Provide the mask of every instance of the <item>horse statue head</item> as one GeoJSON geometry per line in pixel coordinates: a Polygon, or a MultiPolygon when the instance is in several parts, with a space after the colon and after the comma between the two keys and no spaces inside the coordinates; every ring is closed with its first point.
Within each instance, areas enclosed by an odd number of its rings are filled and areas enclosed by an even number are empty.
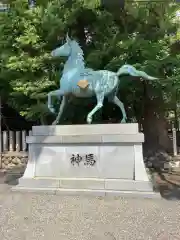
{"type": "Polygon", "coordinates": [[[83,61],[83,52],[77,41],[71,39],[68,35],[67,33],[66,37],[66,41],[65,44],[55,49],[51,52],[51,55],[54,57],[61,57],[59,56],[65,57],[69,57],[71,55],[76,56],[78,56],[76,55],[81,56],[81,57],[83,61]]]}
{"type": "Polygon", "coordinates": [[[71,41],[72,41],[68,35],[67,33],[66,40],[65,44],[55,49],[51,52],[51,54],[53,57],[57,57],[61,56],[68,57],[70,55],[71,51],[71,41]]]}

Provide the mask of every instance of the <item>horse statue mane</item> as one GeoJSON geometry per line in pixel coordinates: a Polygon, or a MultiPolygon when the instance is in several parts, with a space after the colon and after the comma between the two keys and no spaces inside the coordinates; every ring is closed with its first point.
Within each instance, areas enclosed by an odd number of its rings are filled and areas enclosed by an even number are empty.
{"type": "Polygon", "coordinates": [[[78,42],[70,38],[67,33],[65,44],[55,49],[51,53],[52,57],[57,57],[62,56],[67,58],[60,81],[60,89],[48,93],[48,107],[51,112],[55,113],[51,98],[55,96],[62,99],[57,117],[53,124],[57,124],[61,117],[70,95],[78,97],[83,98],[91,97],[95,95],[97,99],[97,105],[90,112],[87,117],[87,123],[92,123],[92,117],[99,109],[103,107],[104,98],[106,97],[112,102],[119,107],[122,113],[123,117],[121,122],[126,122],[127,117],[125,109],[123,103],[118,99],[117,94],[118,89],[120,81],[120,77],[124,75],[128,75],[131,77],[142,78],[146,80],[156,80],[157,78],[150,76],[144,72],[137,69],[131,65],[126,64],[119,68],[117,72],[114,72],[106,70],[101,70],[95,71],[92,69],[85,67],[84,58],[84,54],[78,42]]]}
{"type": "Polygon", "coordinates": [[[79,65],[80,68],[81,66],[83,70],[85,67],[84,59],[84,55],[83,51],[80,46],[78,42],[74,40],[71,40],[69,43],[72,51],[71,56],[71,61],[67,61],[65,65],[64,66],[64,70],[72,68],[71,67],[70,65],[74,62],[73,59],[74,57],[76,60],[76,61],[79,65]]]}

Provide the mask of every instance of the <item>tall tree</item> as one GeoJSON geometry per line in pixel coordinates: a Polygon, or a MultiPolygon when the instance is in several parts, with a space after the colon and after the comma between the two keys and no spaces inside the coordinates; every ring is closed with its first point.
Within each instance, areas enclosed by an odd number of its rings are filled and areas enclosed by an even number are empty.
{"type": "MultiPolygon", "coordinates": [[[[133,65],[151,75],[159,77],[159,80],[155,82],[142,82],[138,79],[129,80],[125,78],[121,79],[119,94],[125,103],[128,113],[130,121],[135,120],[142,124],[145,134],[146,142],[148,147],[168,149],[169,145],[166,124],[166,115],[170,108],[174,106],[175,99],[173,93],[176,92],[176,101],[178,97],[180,81],[179,45],[178,41],[179,37],[179,21],[176,17],[176,12],[179,8],[178,5],[170,3],[141,3],[133,2],[126,4],[125,9],[111,10],[102,9],[98,4],[98,1],[72,0],[74,1],[60,0],[45,1],[37,0],[35,8],[29,8],[28,4],[26,0],[10,0],[10,11],[0,14],[0,29],[1,71],[0,76],[2,88],[7,90],[9,102],[23,114],[28,118],[35,119],[40,119],[43,125],[52,121],[53,117],[49,112],[46,104],[48,92],[59,87],[59,79],[63,64],[63,59],[52,60],[50,54],[51,50],[60,44],[64,42],[64,36],[68,32],[80,42],[85,53],[85,59],[87,66],[97,69],[107,69],[115,71],[123,64],[128,63],[133,65]]],[[[80,119],[77,120],[77,115],[72,113],[78,110],[72,105],[66,113],[66,117],[70,119],[75,119],[70,122],[82,122],[81,117],[90,109],[85,107],[81,108],[80,119]]],[[[120,117],[115,107],[111,111],[112,105],[108,105],[103,112],[104,119],[113,118],[109,114],[113,114],[117,121],[120,117]]]]}

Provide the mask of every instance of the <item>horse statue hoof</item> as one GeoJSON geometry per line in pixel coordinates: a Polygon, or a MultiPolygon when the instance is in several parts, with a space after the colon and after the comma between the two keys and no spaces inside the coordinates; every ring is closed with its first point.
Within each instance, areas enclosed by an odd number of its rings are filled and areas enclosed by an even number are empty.
{"type": "Polygon", "coordinates": [[[51,107],[49,108],[50,112],[54,114],[55,113],[55,109],[51,107]]]}
{"type": "Polygon", "coordinates": [[[121,123],[126,123],[126,118],[123,118],[121,121],[121,123]]]}
{"type": "Polygon", "coordinates": [[[87,118],[87,123],[90,124],[92,123],[92,118],[87,118]]]}

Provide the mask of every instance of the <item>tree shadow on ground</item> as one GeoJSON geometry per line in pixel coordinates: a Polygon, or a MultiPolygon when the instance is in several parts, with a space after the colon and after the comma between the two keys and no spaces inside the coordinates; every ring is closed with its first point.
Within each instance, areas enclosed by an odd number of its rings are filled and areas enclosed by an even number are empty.
{"type": "Polygon", "coordinates": [[[163,172],[159,170],[159,171],[154,173],[153,176],[155,184],[154,184],[157,191],[159,191],[162,197],[167,200],[180,200],[180,173],[173,173],[163,172]]]}
{"type": "Polygon", "coordinates": [[[0,172],[0,184],[6,184],[10,186],[16,186],[19,182],[19,178],[21,178],[23,176],[25,169],[24,165],[23,167],[15,167],[11,169],[6,171],[7,172],[0,172]]]}

